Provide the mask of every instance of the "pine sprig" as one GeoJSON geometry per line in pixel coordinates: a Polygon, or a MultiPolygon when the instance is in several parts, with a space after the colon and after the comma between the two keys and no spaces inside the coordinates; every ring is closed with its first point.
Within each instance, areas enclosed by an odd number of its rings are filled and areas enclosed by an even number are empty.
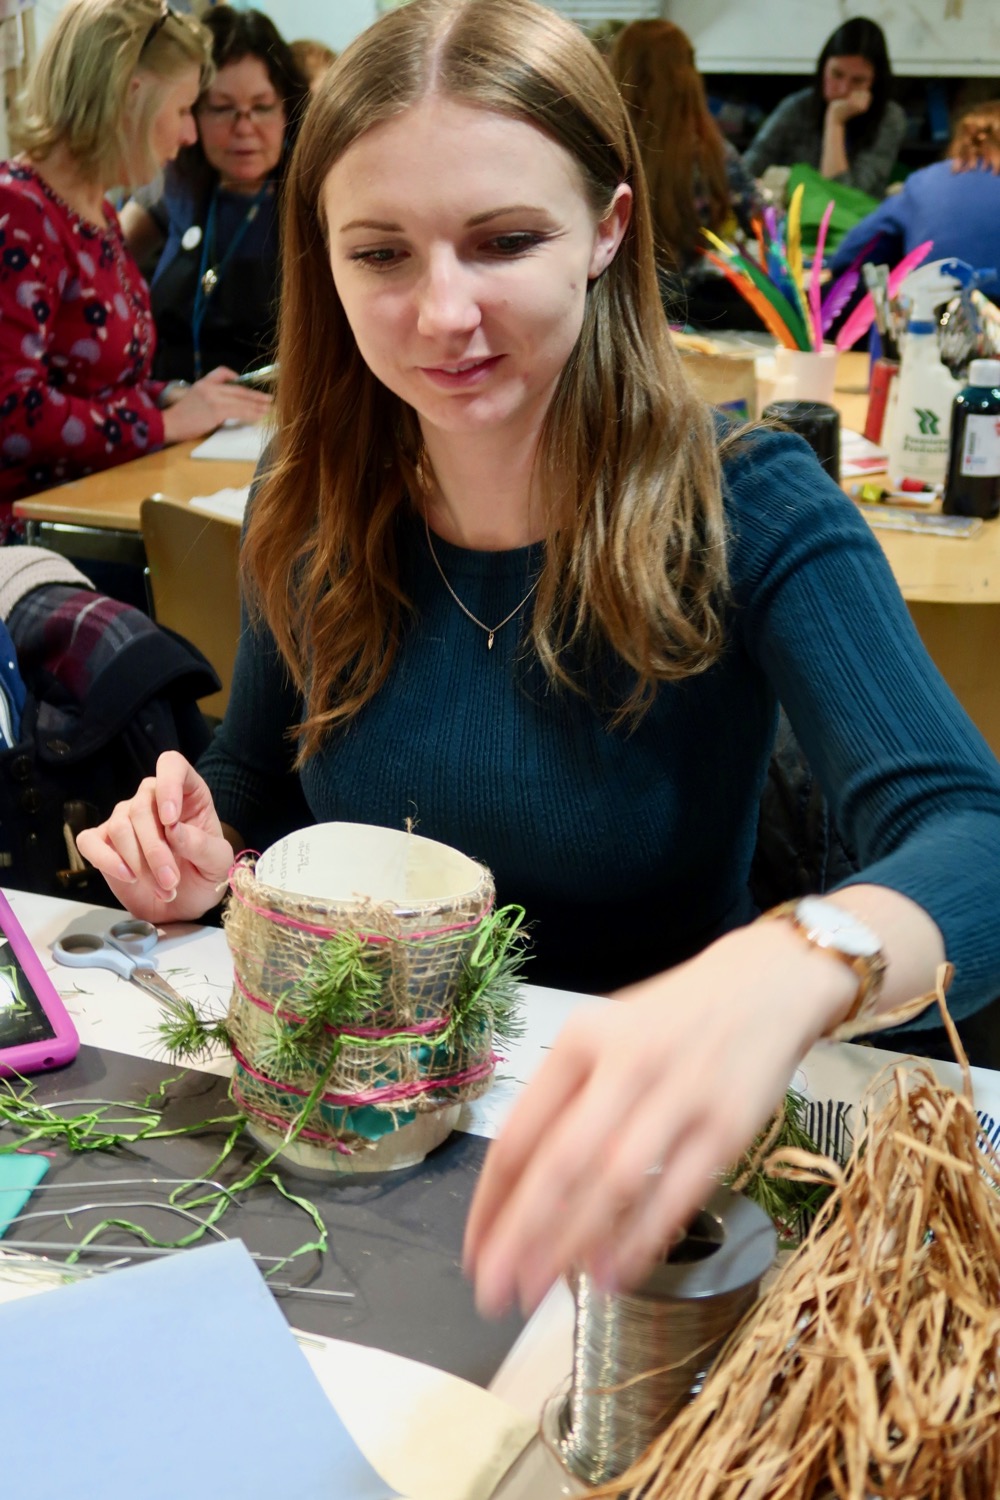
{"type": "Polygon", "coordinates": [[[312,955],[304,972],[283,998],[282,1008],[294,1013],[316,1030],[325,1025],[341,1028],[347,1025],[360,1023],[381,1001],[384,988],[386,963],[384,954],[353,932],[343,932],[321,944],[312,955]]]}
{"type": "Polygon", "coordinates": [[[180,1000],[176,1002],[161,1002],[168,1012],[167,1017],[159,1023],[157,1030],[164,1048],[174,1057],[190,1062],[198,1061],[210,1053],[219,1045],[231,1050],[231,1037],[226,1021],[222,1019],[210,1019],[202,1016],[190,1000],[180,1000]]]}
{"type": "Polygon", "coordinates": [[[799,1242],[807,1232],[815,1214],[831,1190],[826,1186],[775,1178],[768,1175],[765,1164],[772,1152],[792,1147],[815,1153],[820,1149],[805,1125],[809,1103],[804,1096],[790,1089],[786,1094],[782,1109],[763,1127],[746,1153],[723,1178],[726,1184],[736,1188],[759,1205],[772,1220],[785,1247],[799,1242]]]}

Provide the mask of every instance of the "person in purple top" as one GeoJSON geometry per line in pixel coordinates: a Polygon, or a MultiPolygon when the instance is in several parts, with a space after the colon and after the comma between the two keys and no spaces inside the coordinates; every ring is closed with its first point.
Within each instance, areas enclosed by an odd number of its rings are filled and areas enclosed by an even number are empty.
{"type": "Polygon", "coordinates": [[[933,242],[932,259],[957,257],[977,268],[994,268],[994,278],[981,284],[981,290],[994,301],[1000,301],[1000,99],[974,106],[959,119],[945,159],[908,176],[900,191],[887,198],[843,238],[831,263],[834,274],[847,266],[864,247],[872,242],[869,259],[892,265],[927,239],[933,242]]]}

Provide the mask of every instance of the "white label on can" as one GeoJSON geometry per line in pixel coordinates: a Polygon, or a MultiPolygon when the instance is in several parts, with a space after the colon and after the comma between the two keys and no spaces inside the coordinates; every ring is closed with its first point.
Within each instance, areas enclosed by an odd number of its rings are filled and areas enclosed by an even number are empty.
{"type": "Polygon", "coordinates": [[[1000,414],[994,415],[969,415],[966,419],[961,461],[961,472],[962,476],[985,477],[1000,477],[1000,414]]]}

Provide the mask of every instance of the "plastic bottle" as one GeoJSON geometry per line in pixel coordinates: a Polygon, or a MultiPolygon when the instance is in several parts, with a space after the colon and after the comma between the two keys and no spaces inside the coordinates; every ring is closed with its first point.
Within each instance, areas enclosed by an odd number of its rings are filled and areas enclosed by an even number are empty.
{"type": "Polygon", "coordinates": [[[938,338],[936,308],[972,281],[973,268],[960,260],[948,259],[923,265],[905,279],[900,293],[910,300],[911,312],[902,348],[896,400],[891,414],[887,444],[889,477],[895,486],[905,478],[920,479],[928,489],[944,482],[947,467],[952,403],[961,385],[941,360],[938,338]]]}
{"type": "Polygon", "coordinates": [[[1000,514],[1000,358],[971,360],[968,372],[968,384],[954,397],[948,469],[943,508],[946,513],[990,519],[1000,514]]]}

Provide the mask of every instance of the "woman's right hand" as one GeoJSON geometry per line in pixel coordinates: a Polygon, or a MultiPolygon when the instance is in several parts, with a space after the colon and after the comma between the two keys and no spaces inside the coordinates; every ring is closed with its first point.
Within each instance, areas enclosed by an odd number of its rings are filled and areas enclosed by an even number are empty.
{"type": "Polygon", "coordinates": [[[169,750],[158,757],[155,776],[145,778],[132,798],[117,804],[107,821],[78,835],[78,850],[104,876],[118,901],[135,916],[158,923],[197,919],[217,904],[234,858],[234,850],[224,835],[207,784],[180,753],[169,750]]]}
{"type": "Polygon", "coordinates": [[[840,124],[846,124],[849,120],[867,112],[871,108],[872,98],[871,90],[866,89],[857,89],[845,96],[831,101],[827,107],[828,115],[840,124]]]}
{"type": "Polygon", "coordinates": [[[234,384],[236,372],[221,365],[196,382],[178,399],[164,409],[164,441],[169,444],[202,436],[214,430],[227,420],[236,420],[243,423],[256,423],[267,416],[274,404],[270,394],[234,384]]]}

